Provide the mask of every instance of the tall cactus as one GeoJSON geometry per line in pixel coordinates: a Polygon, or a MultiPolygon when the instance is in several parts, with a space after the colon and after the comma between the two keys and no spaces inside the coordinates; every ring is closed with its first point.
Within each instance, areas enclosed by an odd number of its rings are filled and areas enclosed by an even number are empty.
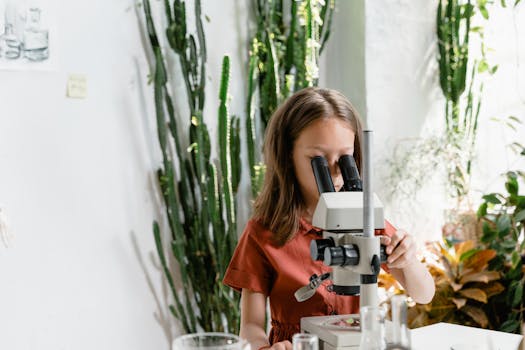
{"type": "Polygon", "coordinates": [[[460,97],[463,93],[466,85],[470,29],[471,18],[474,13],[474,9],[469,0],[465,4],[461,4],[461,0],[444,0],[440,0],[437,12],[437,30],[439,54],[438,59],[440,71],[440,85],[446,100],[446,120],[447,130],[454,132],[459,130],[459,109],[460,97]]]}
{"type": "Polygon", "coordinates": [[[239,324],[239,296],[221,282],[237,241],[235,199],[240,177],[239,143],[239,121],[228,114],[229,57],[223,59],[218,117],[220,170],[210,158],[211,147],[209,134],[203,117],[206,57],[206,48],[201,16],[200,0],[195,1],[197,39],[186,31],[186,9],[184,1],[173,0],[173,12],[169,1],[165,0],[164,5],[167,22],[166,37],[173,52],[178,56],[183,77],[174,77],[166,71],[164,54],[161,48],[152,17],[149,0],[144,0],[144,11],[151,49],[155,57],[154,78],[154,92],[158,138],[163,161],[157,175],[162,194],[171,235],[169,252],[178,263],[178,271],[183,287],[181,295],[176,289],[158,223],[152,223],[155,241],[163,272],[170,288],[174,303],[170,308],[171,314],[180,321],[185,332],[190,333],[200,331],[222,331],[237,332],[239,324]],[[190,114],[189,147],[182,147],[173,102],[166,86],[169,79],[184,79],[190,114]]]}
{"type": "Polygon", "coordinates": [[[283,0],[253,0],[257,21],[257,31],[252,39],[249,60],[248,89],[246,108],[247,117],[246,122],[248,154],[252,192],[254,197],[258,194],[264,174],[264,165],[257,149],[261,143],[260,139],[272,114],[280,103],[290,95],[296,91],[309,86],[316,86],[318,82],[318,65],[319,55],[330,35],[330,27],[336,0],[307,0],[291,1],[289,21],[285,21],[283,17],[283,0]]]}
{"type": "Polygon", "coordinates": [[[476,78],[479,73],[487,72],[493,75],[498,67],[489,67],[485,55],[485,47],[483,41],[483,30],[481,26],[471,28],[471,22],[477,8],[484,18],[488,19],[487,3],[483,1],[478,1],[475,6],[468,0],[440,0],[437,9],[437,26],[439,77],[441,89],[445,98],[445,114],[446,136],[450,147],[449,151],[454,155],[447,166],[450,197],[456,200],[460,207],[470,192],[471,167],[474,154],[474,148],[476,139],[483,87],[482,80],[478,85],[478,92],[474,91],[476,78]],[[481,57],[473,59],[469,55],[470,35],[475,32],[481,37],[481,57]]]}

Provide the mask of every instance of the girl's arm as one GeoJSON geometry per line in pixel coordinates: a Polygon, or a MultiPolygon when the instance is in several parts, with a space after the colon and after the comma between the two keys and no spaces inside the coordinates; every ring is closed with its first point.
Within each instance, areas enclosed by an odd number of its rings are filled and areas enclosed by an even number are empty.
{"type": "Polygon", "coordinates": [[[435,284],[431,275],[427,269],[416,257],[416,245],[412,237],[404,231],[398,230],[390,237],[383,236],[380,241],[387,246],[386,251],[388,258],[387,265],[390,269],[390,272],[394,277],[403,287],[416,303],[425,304],[431,302],[435,292],[435,284]]]}
{"type": "Polygon", "coordinates": [[[270,347],[265,330],[266,300],[266,296],[262,293],[254,292],[246,289],[242,289],[241,300],[241,314],[240,337],[247,340],[250,344],[252,350],[264,349],[281,350],[291,350],[292,346],[289,341],[279,342],[270,347]]]}

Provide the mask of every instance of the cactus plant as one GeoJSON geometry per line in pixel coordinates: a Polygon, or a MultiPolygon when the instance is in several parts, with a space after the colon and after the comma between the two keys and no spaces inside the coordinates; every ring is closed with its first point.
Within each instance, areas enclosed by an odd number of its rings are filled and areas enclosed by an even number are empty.
{"type": "Polygon", "coordinates": [[[486,1],[477,1],[476,6],[472,5],[470,0],[465,1],[457,0],[440,0],[437,11],[437,25],[439,76],[440,86],[445,98],[445,113],[446,137],[450,147],[448,153],[453,154],[454,161],[450,163],[447,170],[451,198],[456,199],[459,207],[470,192],[470,182],[476,137],[483,90],[483,80],[476,84],[476,78],[480,74],[485,72],[492,75],[496,72],[497,66],[490,67],[486,58],[486,48],[484,43],[483,26],[471,27],[471,20],[477,11],[487,20],[489,16],[486,1]],[[479,34],[481,41],[481,56],[473,60],[469,55],[469,48],[470,36],[475,33],[479,34]],[[479,91],[475,92],[476,85],[479,91]],[[462,97],[466,91],[466,97],[462,97]]]}
{"type": "Polygon", "coordinates": [[[239,296],[230,289],[222,285],[221,281],[237,242],[235,200],[240,176],[239,163],[239,121],[228,114],[229,57],[224,57],[222,71],[218,114],[220,167],[210,158],[211,142],[203,114],[205,95],[206,46],[201,17],[201,5],[199,0],[195,0],[196,36],[187,33],[185,1],[173,0],[173,6],[166,0],[164,6],[168,26],[165,32],[170,47],[179,60],[186,89],[190,114],[189,147],[183,147],[180,142],[179,122],[175,117],[175,107],[167,86],[169,79],[175,79],[166,69],[164,53],[159,42],[151,12],[149,0],[145,0],[143,5],[149,42],[154,56],[153,83],[158,139],[162,155],[162,164],[157,173],[170,233],[170,250],[166,253],[159,223],[153,222],[153,230],[159,259],[174,302],[169,308],[174,317],[179,320],[185,332],[190,333],[200,331],[237,331],[239,320],[239,296]],[[181,295],[176,289],[173,274],[179,275],[183,286],[181,295]],[[170,269],[168,254],[172,255],[177,262],[178,273],[170,269]]]}
{"type": "Polygon", "coordinates": [[[256,11],[257,25],[257,30],[251,41],[249,61],[248,88],[246,111],[247,115],[246,122],[248,154],[252,191],[254,197],[258,194],[264,174],[264,165],[257,149],[261,143],[261,137],[272,114],[279,104],[290,95],[296,91],[309,86],[315,86],[318,82],[318,65],[319,55],[328,39],[330,34],[330,27],[336,0],[309,0],[291,1],[289,22],[283,18],[283,0],[254,0],[253,4],[256,11]]]}

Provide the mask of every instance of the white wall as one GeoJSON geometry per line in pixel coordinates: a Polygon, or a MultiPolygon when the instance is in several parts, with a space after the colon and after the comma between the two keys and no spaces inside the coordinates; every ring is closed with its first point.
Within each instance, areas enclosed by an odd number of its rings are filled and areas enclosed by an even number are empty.
{"type": "Polygon", "coordinates": [[[319,85],[330,88],[336,89],[344,93],[346,97],[350,100],[359,113],[361,117],[365,119],[367,111],[366,105],[367,93],[366,85],[365,38],[365,0],[353,0],[351,1],[338,1],[333,16],[333,20],[331,32],[329,39],[322,53],[320,60],[320,78],[319,85]]]}
{"type": "MultiPolygon", "coordinates": [[[[163,322],[169,337],[157,320],[160,306],[161,318],[170,318],[162,296],[161,275],[152,262],[151,255],[156,258],[151,230],[152,220],[158,215],[156,193],[150,177],[158,164],[159,156],[156,140],[151,86],[145,84],[148,70],[134,7],[135,1],[126,0],[54,1],[58,11],[60,39],[54,49],[60,52],[61,64],[56,72],[0,72],[0,204],[7,214],[14,237],[9,248],[0,245],[0,348],[13,350],[34,349],[169,349],[169,338],[176,332],[174,322],[163,322]],[[86,99],[69,99],[65,97],[67,75],[73,73],[86,74],[89,93],[86,99]],[[153,296],[144,273],[144,266],[157,293],[159,305],[153,296]]],[[[247,11],[243,2],[203,1],[203,11],[211,20],[204,23],[207,34],[209,59],[208,63],[209,89],[207,107],[211,128],[216,117],[220,62],[225,51],[232,53],[232,80],[241,82],[245,68],[238,57],[244,57],[244,35],[247,11]]],[[[241,83],[232,87],[232,112],[241,113],[244,100],[241,83]]],[[[157,7],[163,3],[152,0],[153,7],[157,7]]]]}

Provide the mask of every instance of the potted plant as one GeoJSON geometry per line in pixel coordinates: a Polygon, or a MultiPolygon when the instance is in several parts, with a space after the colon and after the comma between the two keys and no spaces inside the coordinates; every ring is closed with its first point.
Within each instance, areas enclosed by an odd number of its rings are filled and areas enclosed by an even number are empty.
{"type": "Polygon", "coordinates": [[[477,247],[477,243],[473,240],[454,244],[450,244],[445,241],[441,243],[432,243],[427,249],[426,263],[435,281],[436,287],[436,292],[432,302],[426,305],[414,305],[408,310],[409,326],[415,328],[439,322],[445,322],[487,328],[493,328],[487,312],[491,299],[502,292],[504,288],[500,281],[501,277],[500,273],[489,269],[489,262],[496,257],[496,251],[477,247]]]}
{"type": "MultiPolygon", "coordinates": [[[[497,329],[508,332],[519,332],[520,326],[524,322],[525,300],[523,289],[525,281],[524,256],[525,250],[524,230],[525,224],[525,195],[519,193],[519,178],[525,179],[525,174],[520,171],[510,171],[506,173],[505,189],[507,193],[491,193],[483,196],[483,201],[478,210],[478,214],[483,226],[483,234],[480,240],[484,246],[496,252],[494,259],[490,262],[489,266],[492,270],[501,271],[502,275],[501,281],[506,291],[494,300],[489,311],[497,329]]],[[[525,155],[525,147],[520,154],[525,155]]]]}

